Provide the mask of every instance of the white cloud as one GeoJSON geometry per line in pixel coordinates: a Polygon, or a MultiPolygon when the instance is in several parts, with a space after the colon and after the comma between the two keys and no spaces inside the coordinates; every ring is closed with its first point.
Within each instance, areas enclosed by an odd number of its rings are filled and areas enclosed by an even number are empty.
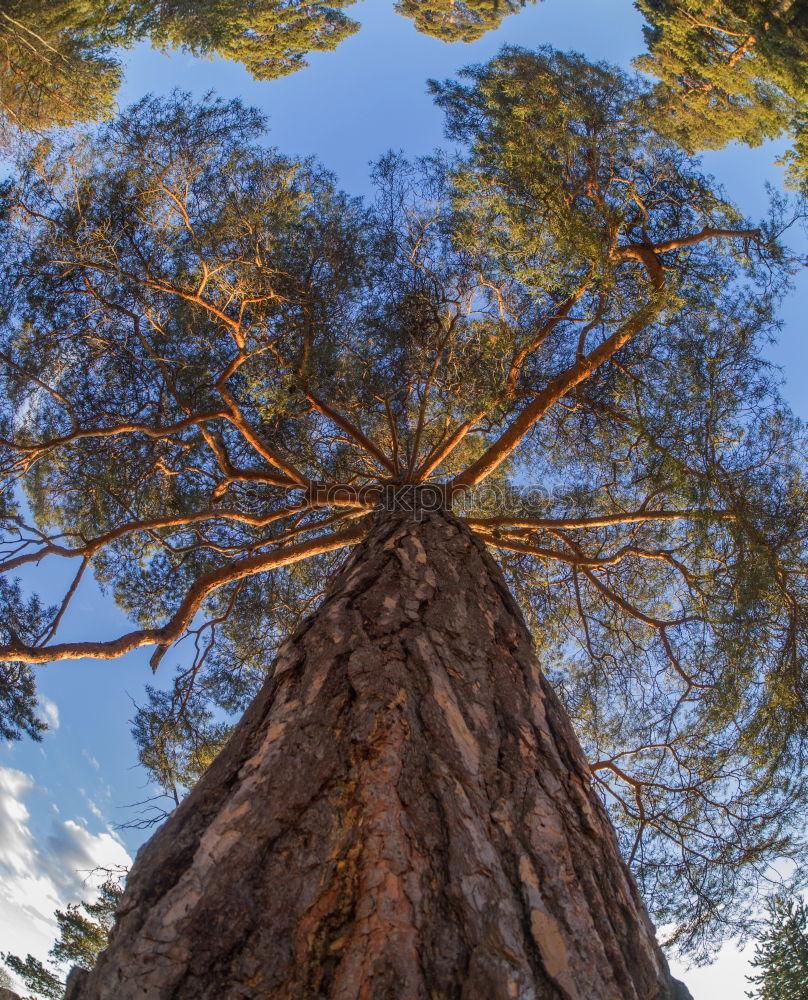
{"type": "Polygon", "coordinates": [[[43,719],[51,730],[55,730],[59,728],[60,721],[58,708],[55,702],[40,693],[39,700],[39,705],[43,719]]]}
{"type": "Polygon", "coordinates": [[[710,997],[720,1000],[741,1000],[752,987],[746,977],[754,972],[749,962],[754,954],[754,945],[750,942],[742,952],[732,943],[728,943],[720,951],[714,964],[703,967],[689,967],[685,962],[668,959],[672,973],[686,984],[695,1000],[705,1000],[710,997]]]}
{"type": "Polygon", "coordinates": [[[23,956],[30,953],[44,960],[55,938],[56,928],[53,912],[56,907],[63,908],[68,903],[90,898],[104,877],[103,873],[89,874],[96,867],[130,866],[131,860],[123,845],[111,829],[97,834],[91,833],[83,823],[61,819],[55,815],[50,818],[50,830],[40,845],[31,827],[31,817],[24,800],[34,791],[35,784],[31,776],[19,770],[0,767],[0,951],[9,951],[23,956]]]}
{"type": "MultiPolygon", "coordinates": [[[[100,834],[91,834],[84,825],[71,820],[55,823],[45,842],[46,854],[45,869],[55,884],[64,887],[64,892],[77,898],[87,893],[87,887],[97,886],[100,877],[91,875],[98,866],[113,867],[120,865],[128,865],[130,860],[126,850],[111,830],[100,834]]],[[[100,881],[104,878],[102,873],[100,881]]]]}
{"type": "Polygon", "coordinates": [[[103,823],[105,823],[105,818],[103,813],[97,804],[93,800],[84,788],[79,788],[79,792],[85,800],[93,816],[103,823]]]}

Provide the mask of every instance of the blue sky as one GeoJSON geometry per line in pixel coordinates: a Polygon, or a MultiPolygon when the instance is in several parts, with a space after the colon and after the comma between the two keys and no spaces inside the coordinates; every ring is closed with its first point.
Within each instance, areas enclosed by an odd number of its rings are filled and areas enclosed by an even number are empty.
{"type": "MultiPolygon", "coordinates": [[[[196,59],[181,53],[164,55],[144,45],[126,55],[127,74],[120,98],[122,106],[149,92],[166,93],[177,86],[198,96],[212,89],[225,97],[239,97],[268,114],[271,143],[291,155],[316,155],[353,195],[368,192],[368,163],[390,148],[418,156],[443,143],[441,115],[427,94],[426,79],[447,77],[466,64],[488,60],[504,43],[533,47],[545,43],[625,66],[642,50],[641,22],[628,0],[551,0],[506,19],[501,29],[470,45],[449,45],[421,35],[384,0],[364,0],[348,12],[362,22],[362,30],[331,53],[312,55],[310,68],[278,81],[256,83],[238,64],[196,59]]],[[[57,902],[63,904],[82,895],[80,872],[96,863],[123,864],[146,836],[140,831],[115,828],[137,814],[130,806],[151,794],[143,774],[136,767],[129,727],[133,704],[151,679],[146,649],[118,660],[56,663],[40,671],[43,711],[57,723],[39,746],[28,742],[0,748],[0,907],[0,950],[31,951],[43,958],[53,936],[48,918],[57,902]]],[[[772,164],[777,149],[770,146],[755,150],[735,148],[703,158],[744,212],[754,218],[766,209],[765,181],[778,182],[780,173],[772,164]]],[[[800,391],[808,357],[803,320],[808,284],[804,278],[785,309],[782,343],[771,350],[771,358],[785,369],[787,398],[800,415],[808,418],[808,399],[800,391]]],[[[62,634],[63,639],[115,636],[124,626],[123,617],[90,581],[83,586],[62,634]]],[[[743,966],[732,947],[712,969],[682,973],[697,1000],[730,1000],[744,995],[743,966]]],[[[60,595],[68,567],[42,565],[48,575],[44,597],[60,595]]],[[[167,656],[161,671],[167,684],[173,664],[167,656]]]]}

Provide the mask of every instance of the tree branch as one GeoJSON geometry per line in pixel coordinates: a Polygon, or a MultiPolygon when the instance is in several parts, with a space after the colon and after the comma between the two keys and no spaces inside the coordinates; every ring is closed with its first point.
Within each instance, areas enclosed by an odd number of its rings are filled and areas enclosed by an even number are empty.
{"type": "Polygon", "coordinates": [[[498,439],[484,453],[481,457],[453,480],[451,486],[453,490],[475,486],[481,482],[503,462],[518,446],[530,430],[552,406],[573,388],[585,380],[601,365],[657,317],[663,307],[665,298],[661,291],[657,291],[644,306],[596,348],[550,382],[516,418],[498,439]]]}
{"type": "MultiPolygon", "coordinates": [[[[114,659],[142,646],[153,645],[163,648],[167,647],[182,635],[209,595],[226,585],[256,574],[289,565],[308,558],[358,543],[366,535],[367,527],[363,522],[342,531],[285,547],[266,554],[245,558],[204,574],[193,583],[169,621],[163,627],[135,630],[110,641],[63,643],[48,647],[33,647],[18,641],[0,646],[0,662],[46,663],[58,660],[87,658],[102,659],[114,659]]],[[[157,650],[153,659],[159,660],[161,653],[157,650]]]]}

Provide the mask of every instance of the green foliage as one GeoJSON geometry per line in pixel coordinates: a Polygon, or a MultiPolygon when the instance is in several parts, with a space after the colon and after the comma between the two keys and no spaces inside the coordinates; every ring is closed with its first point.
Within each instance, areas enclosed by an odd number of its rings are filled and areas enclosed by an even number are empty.
{"type": "Polygon", "coordinates": [[[175,684],[174,692],[168,693],[146,686],[147,704],[138,709],[133,726],[132,733],[138,748],[139,761],[154,782],[178,803],[180,794],[192,787],[208,767],[228,738],[231,728],[224,723],[216,723],[204,690],[194,689],[181,678],[175,684]]]}
{"type": "MultiPolygon", "coordinates": [[[[628,283],[622,296],[613,284],[615,242],[657,242],[663,232],[739,226],[739,214],[717,194],[713,185],[672,142],[663,142],[645,116],[643,83],[604,64],[590,64],[581,56],[541,49],[536,52],[507,48],[486,66],[469,68],[459,75],[471,82],[430,83],[438,104],[446,111],[449,136],[471,146],[473,170],[463,163],[453,178],[462,212],[462,239],[476,243],[527,285],[551,288],[560,299],[590,279],[601,281],[619,310],[622,303],[636,304],[638,285],[628,283]]],[[[723,260],[711,257],[720,268],[712,273],[704,268],[705,260],[692,258],[668,278],[667,296],[686,294],[675,283],[695,277],[700,289],[711,295],[720,287],[725,273],[723,260]]]]}
{"type": "Polygon", "coordinates": [[[636,61],[637,67],[658,77],[661,82],[654,92],[653,118],[660,129],[670,133],[688,150],[719,148],[736,139],[753,146],[787,131],[795,142],[785,161],[795,184],[808,182],[808,159],[804,156],[805,134],[804,110],[808,99],[808,21],[802,4],[793,0],[720,0],[636,0],[636,5],[647,21],[645,32],[649,53],[636,61]]]}
{"type": "Polygon", "coordinates": [[[38,130],[104,118],[111,114],[122,73],[120,66],[111,54],[112,46],[124,39],[123,33],[108,31],[96,5],[85,0],[55,0],[46,4],[33,0],[19,0],[0,4],[0,140],[8,144],[14,129],[38,130]]]}
{"type": "Polygon", "coordinates": [[[58,976],[30,954],[23,960],[14,955],[8,954],[2,956],[5,963],[22,981],[25,987],[36,998],[45,998],[45,1000],[59,1000],[63,997],[65,984],[58,976]]]}
{"type": "MultiPolygon", "coordinates": [[[[322,581],[329,571],[324,556],[277,573],[270,579],[244,581],[238,593],[239,613],[195,637],[195,654],[184,667],[178,668],[169,692],[147,686],[145,703],[137,706],[131,731],[138,749],[138,760],[161,793],[176,802],[196,783],[228,739],[234,723],[257,694],[280,642],[287,637],[322,596],[322,581]]],[[[262,506],[260,496],[254,490],[241,497],[243,507],[262,506]]],[[[158,821],[163,813],[156,807],[135,825],[146,826],[158,821]]],[[[228,602],[220,602],[220,611],[226,614],[228,602]]]]}
{"type": "Polygon", "coordinates": [[[161,48],[179,48],[200,56],[215,56],[239,62],[257,79],[274,79],[305,66],[307,52],[331,50],[359,27],[341,11],[354,0],[332,0],[327,4],[305,4],[292,0],[200,0],[163,0],[157,3],[123,0],[95,3],[88,0],[54,0],[45,4],[35,0],[5,0],[0,6],[0,139],[8,145],[18,134],[109,118],[123,72],[114,50],[148,39],[161,48]]]}
{"type": "MultiPolygon", "coordinates": [[[[308,52],[332,50],[360,27],[343,12],[354,0],[331,0],[327,3],[304,4],[294,0],[164,0],[154,3],[114,0],[99,5],[85,0],[58,0],[43,6],[35,0],[8,0],[0,6],[0,108],[3,138],[7,144],[17,133],[102,119],[111,114],[122,71],[113,51],[145,39],[162,48],[180,48],[197,55],[219,57],[239,62],[257,79],[273,79],[304,67],[308,52]]],[[[794,143],[784,159],[792,181],[802,184],[808,175],[804,110],[808,96],[808,22],[798,1],[780,0],[776,4],[755,0],[635,0],[646,21],[648,52],[637,60],[637,66],[660,80],[644,109],[659,130],[673,136],[687,151],[721,147],[735,139],[754,145],[788,131],[794,143]]],[[[505,17],[520,10],[528,0],[396,0],[396,11],[412,20],[417,30],[447,42],[470,42],[499,27],[505,17]]]]}
{"type": "Polygon", "coordinates": [[[99,888],[98,898],[91,902],[82,902],[78,904],[69,904],[66,910],[55,910],[60,935],[49,953],[54,962],[81,966],[86,969],[92,969],[99,954],[105,947],[114,919],[115,912],[123,893],[123,887],[117,877],[109,877],[99,888]]]}
{"type": "Polygon", "coordinates": [[[375,198],[366,205],[339,192],[327,171],[263,147],[262,118],[237,103],[147,99],[92,136],[39,149],[6,192],[0,258],[3,325],[0,331],[0,466],[8,495],[26,495],[31,525],[4,511],[0,570],[61,558],[92,571],[136,624],[118,639],[71,644],[29,635],[0,645],[4,659],[32,663],[76,655],[115,656],[145,643],[155,646],[154,665],[184,635],[175,681],[149,692],[133,723],[141,759],[164,792],[178,796],[196,780],[263,678],[274,649],[319,600],[346,546],[360,539],[378,491],[393,482],[440,482],[453,492],[468,523],[498,555],[534,630],[539,653],[573,716],[623,843],[658,920],[675,924],[678,943],[702,954],[727,930],[743,930],[771,863],[804,857],[806,693],[806,500],[803,431],[779,399],[776,374],[761,360],[792,265],[776,238],[782,218],[754,227],[726,202],[697,164],[647,120],[649,92],[640,80],[574,56],[506,50],[499,58],[435,89],[462,154],[411,163],[389,154],[374,167],[375,198]],[[547,503],[495,510],[470,488],[483,482],[504,492],[529,483],[548,489],[547,503]]]}
{"type": "Polygon", "coordinates": [[[68,905],[66,910],[55,910],[55,916],[59,930],[59,937],[48,953],[52,961],[49,967],[29,954],[24,960],[12,954],[2,955],[4,962],[23,982],[26,988],[37,997],[56,1000],[64,995],[64,983],[60,969],[76,965],[89,970],[94,966],[100,952],[105,948],[123,890],[120,880],[111,875],[99,888],[99,896],[94,901],[68,905]]]}
{"type": "MultiPolygon", "coordinates": [[[[48,726],[36,715],[37,701],[33,672],[28,664],[17,662],[0,663],[0,738],[8,740],[18,740],[25,734],[38,741],[48,726]]],[[[0,634],[6,642],[14,638],[27,637],[28,641],[36,642],[44,638],[56,609],[43,607],[37,597],[24,598],[19,582],[0,578],[0,634]]]]}
{"type": "Polygon", "coordinates": [[[0,738],[11,741],[18,740],[27,735],[38,742],[42,739],[42,734],[48,727],[36,714],[37,700],[33,673],[26,663],[0,663],[0,738]]]}
{"type": "Polygon", "coordinates": [[[808,996],[808,907],[803,899],[780,895],[774,897],[767,902],[768,919],[756,945],[752,966],[760,971],[748,979],[757,987],[746,995],[759,1000],[806,1000],[808,996]]]}
{"type": "Polygon", "coordinates": [[[187,0],[163,0],[158,3],[127,4],[133,24],[129,31],[134,38],[147,37],[159,47],[185,49],[197,55],[214,55],[241,63],[257,79],[273,79],[307,66],[305,56],[311,51],[327,51],[358,30],[359,25],[341,12],[355,0],[330,0],[326,3],[302,3],[298,0],[261,0],[257,3],[244,0],[204,0],[200,3],[187,0]]]}
{"type": "Polygon", "coordinates": [[[446,42],[469,42],[477,40],[489,31],[497,29],[505,17],[519,11],[529,0],[397,0],[395,7],[397,12],[411,19],[418,31],[446,42]]]}

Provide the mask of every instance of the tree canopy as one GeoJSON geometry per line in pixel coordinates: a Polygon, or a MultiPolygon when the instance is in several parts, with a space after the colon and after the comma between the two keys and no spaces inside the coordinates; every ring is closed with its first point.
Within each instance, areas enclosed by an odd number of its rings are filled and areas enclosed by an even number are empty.
{"type": "Polygon", "coordinates": [[[95,135],[38,149],[4,196],[0,424],[2,572],[14,575],[57,560],[76,567],[61,603],[32,617],[3,590],[0,660],[27,677],[35,664],[87,656],[110,659],[149,645],[155,669],[174,644],[180,662],[171,693],[154,691],[136,722],[144,761],[169,792],[192,782],[227,732],[221,721],[241,709],[266,671],[273,648],[318,600],[340,554],[365,536],[371,511],[413,485],[433,485],[499,558],[534,631],[540,658],[566,703],[650,905],[681,945],[703,951],[720,927],[741,928],[774,860],[803,856],[799,811],[804,804],[806,512],[803,432],[778,395],[778,377],[759,352],[776,330],[775,306],[788,281],[789,257],[776,238],[783,220],[753,225],[728,204],[691,158],[649,124],[642,82],[574,55],[506,50],[490,64],[433,88],[463,155],[409,162],[391,153],[375,166],[376,197],[368,204],[339,192],[325,169],[264,148],[262,117],[236,102],[146,98],[95,135]],[[136,623],[117,638],[59,642],[58,627],[88,569],[136,623]]]}
{"type": "Polygon", "coordinates": [[[636,5],[647,21],[645,33],[649,53],[636,61],[638,67],[661,80],[656,90],[658,125],[670,131],[688,150],[720,148],[735,139],[753,146],[788,132],[794,142],[784,161],[794,182],[808,183],[808,137],[805,110],[808,100],[808,17],[803,4],[790,0],[662,0],[637,0],[636,5]]]}
{"type": "Polygon", "coordinates": [[[477,40],[489,31],[498,28],[505,17],[516,12],[526,5],[529,0],[397,0],[395,8],[399,13],[411,19],[418,31],[446,42],[469,42],[477,40]]]}
{"type": "Polygon", "coordinates": [[[111,54],[112,46],[123,40],[122,33],[106,29],[94,5],[76,0],[55,0],[45,5],[34,0],[20,0],[15,3],[0,3],[0,139],[8,144],[11,129],[40,130],[55,126],[68,126],[105,117],[112,112],[115,94],[121,81],[121,67],[111,54]]]}
{"type": "Polygon", "coordinates": [[[330,0],[326,3],[309,3],[298,0],[261,0],[257,3],[246,0],[206,0],[202,3],[185,0],[165,0],[159,3],[145,3],[141,1],[133,5],[128,4],[131,37],[147,37],[157,46],[184,48],[198,55],[212,54],[241,63],[256,79],[274,79],[306,66],[306,55],[311,52],[331,50],[360,26],[341,12],[355,0],[330,0]]]}
{"type": "Polygon", "coordinates": [[[747,996],[761,1000],[806,1000],[808,996],[808,907],[803,899],[780,895],[776,895],[767,902],[767,919],[762,932],[758,937],[752,966],[760,971],[748,979],[757,986],[754,991],[747,992],[747,996]]]}
{"type": "Polygon", "coordinates": [[[65,984],[62,978],[64,969],[76,964],[88,970],[94,966],[99,953],[106,946],[117,906],[123,893],[120,877],[110,874],[100,886],[96,899],[68,905],[65,910],[56,909],[55,916],[58,928],[58,938],[49,952],[51,962],[46,965],[30,954],[24,959],[12,954],[2,956],[6,964],[35,996],[56,1000],[63,997],[65,984]]]}
{"type": "MultiPolygon", "coordinates": [[[[34,0],[6,0],[0,4],[0,40],[3,60],[0,78],[0,123],[7,142],[12,129],[37,130],[103,119],[111,113],[122,70],[114,51],[145,39],[162,48],[182,48],[196,55],[215,55],[241,63],[258,79],[273,79],[305,67],[308,52],[332,50],[360,27],[343,12],[354,0],[302,3],[297,0],[204,0],[195,4],[185,0],[109,0],[101,5],[83,0],[57,0],[44,6],[34,0]]],[[[720,0],[634,0],[644,19],[648,51],[636,60],[637,67],[659,79],[646,113],[653,115],[658,130],[668,133],[688,151],[720,148],[735,139],[754,146],[787,132],[793,144],[784,158],[792,182],[802,185],[808,177],[808,127],[804,118],[808,91],[808,19],[796,0],[720,0]]],[[[447,42],[470,42],[499,27],[504,18],[526,6],[527,0],[395,0],[395,10],[412,21],[417,30],[447,42]]]]}
{"type": "Polygon", "coordinates": [[[6,0],[0,4],[0,122],[7,141],[10,128],[37,131],[107,118],[112,112],[123,71],[114,51],[145,39],[162,48],[182,48],[196,55],[214,55],[242,63],[256,79],[273,79],[304,67],[308,52],[331,50],[359,27],[341,11],[354,0],[329,0],[328,4],[297,2],[293,0],[202,0],[162,0],[156,3],[139,0],[110,0],[100,4],[85,0],[58,0],[44,5],[36,0],[6,0]]]}

